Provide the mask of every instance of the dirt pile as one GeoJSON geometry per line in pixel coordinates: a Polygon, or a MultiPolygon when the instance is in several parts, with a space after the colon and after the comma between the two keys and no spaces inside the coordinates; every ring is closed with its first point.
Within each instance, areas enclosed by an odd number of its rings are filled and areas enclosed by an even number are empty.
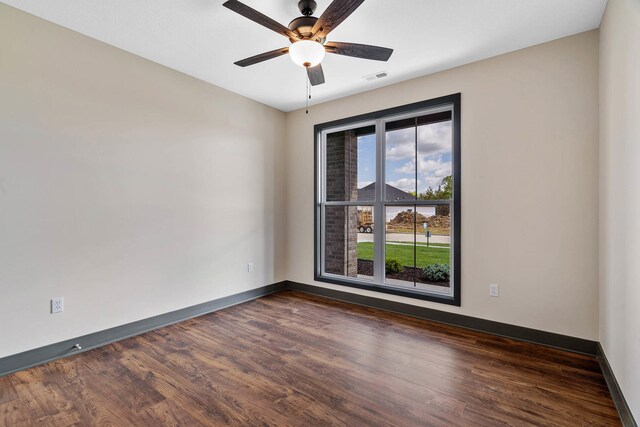
{"type": "Polygon", "coordinates": [[[427,217],[419,213],[416,214],[414,220],[414,212],[404,211],[397,214],[396,217],[391,220],[389,224],[394,227],[399,228],[413,228],[414,222],[420,228],[425,221],[429,228],[450,228],[450,216],[436,216],[436,215],[427,217]]]}
{"type": "Polygon", "coordinates": [[[431,216],[427,218],[427,222],[429,227],[434,228],[450,228],[451,223],[450,220],[450,216],[439,216],[435,215],[437,216],[431,216]]]}
{"type": "Polygon", "coordinates": [[[423,215],[419,213],[416,214],[414,219],[414,212],[404,211],[399,213],[390,221],[390,225],[401,227],[414,227],[414,221],[419,225],[423,224],[424,222],[428,222],[428,218],[423,215]]]}

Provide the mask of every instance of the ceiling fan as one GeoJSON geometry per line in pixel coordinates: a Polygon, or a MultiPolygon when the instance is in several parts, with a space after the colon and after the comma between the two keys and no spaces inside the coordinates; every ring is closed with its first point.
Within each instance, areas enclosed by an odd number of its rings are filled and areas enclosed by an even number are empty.
{"type": "Polygon", "coordinates": [[[292,45],[263,53],[235,62],[239,66],[244,67],[255,64],[284,55],[288,53],[293,61],[298,65],[306,68],[310,83],[315,86],[325,82],[321,62],[326,52],[371,60],[388,61],[394,49],[361,44],[340,42],[327,42],[325,37],[362,4],[365,0],[334,0],[319,18],[312,17],[317,5],[315,0],[299,0],[298,7],[303,16],[295,18],[286,27],[237,0],[228,0],[222,5],[233,11],[255,22],[288,38],[292,45]]]}

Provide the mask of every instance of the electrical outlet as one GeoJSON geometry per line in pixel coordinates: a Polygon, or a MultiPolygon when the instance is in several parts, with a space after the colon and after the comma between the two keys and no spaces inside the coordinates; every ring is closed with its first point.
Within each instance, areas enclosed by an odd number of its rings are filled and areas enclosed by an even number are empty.
{"type": "Polygon", "coordinates": [[[64,309],[64,302],[63,297],[57,297],[59,298],[55,298],[51,299],[51,313],[58,313],[63,311],[64,309]]]}
{"type": "Polygon", "coordinates": [[[499,285],[495,284],[490,284],[489,287],[489,295],[492,297],[499,297],[499,285]]]}
{"type": "Polygon", "coordinates": [[[254,264],[250,262],[250,263],[247,264],[247,271],[251,273],[252,272],[254,271],[254,264]]]}

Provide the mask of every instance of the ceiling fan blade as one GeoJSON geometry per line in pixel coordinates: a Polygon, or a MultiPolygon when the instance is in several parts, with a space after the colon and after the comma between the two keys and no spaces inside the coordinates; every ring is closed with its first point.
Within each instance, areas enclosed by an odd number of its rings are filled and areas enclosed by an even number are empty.
{"type": "Polygon", "coordinates": [[[321,64],[319,64],[313,67],[308,67],[307,70],[308,77],[312,86],[320,85],[325,83],[325,79],[323,71],[321,64]]]}
{"type": "Polygon", "coordinates": [[[297,34],[271,18],[236,0],[228,0],[222,5],[229,9],[263,26],[289,38],[296,40],[300,37],[297,34]]]}
{"type": "Polygon", "coordinates": [[[324,37],[341,23],[365,1],[363,0],[334,0],[327,8],[317,21],[311,31],[313,35],[312,39],[317,40],[324,37]]]}
{"type": "Polygon", "coordinates": [[[233,64],[243,67],[256,64],[261,62],[281,56],[287,54],[290,48],[286,47],[263,53],[238,61],[233,64]]]}
{"type": "Polygon", "coordinates": [[[328,42],[324,45],[327,52],[342,55],[380,61],[387,61],[393,53],[393,49],[376,46],[352,43],[338,42],[328,42]]]}

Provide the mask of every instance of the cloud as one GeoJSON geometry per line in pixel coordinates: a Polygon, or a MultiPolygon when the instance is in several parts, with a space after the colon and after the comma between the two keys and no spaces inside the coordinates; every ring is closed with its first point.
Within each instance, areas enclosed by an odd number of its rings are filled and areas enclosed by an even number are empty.
{"type": "Polygon", "coordinates": [[[414,129],[401,129],[387,132],[386,137],[386,160],[402,160],[414,157],[415,155],[415,133],[414,129]]]}
{"type": "Polygon", "coordinates": [[[406,192],[413,191],[415,191],[415,187],[416,183],[415,179],[405,178],[401,178],[401,179],[394,181],[387,182],[387,184],[397,188],[406,192]]]}
{"type": "MultiPolygon", "coordinates": [[[[439,186],[444,178],[452,174],[451,160],[443,161],[443,155],[427,157],[418,157],[417,170],[419,179],[418,184],[418,188],[420,192],[424,191],[430,187],[435,189],[439,186]]],[[[400,167],[395,169],[394,172],[402,174],[415,174],[415,160],[413,158],[400,167]]]]}
{"type": "Polygon", "coordinates": [[[403,165],[400,167],[395,169],[394,172],[404,174],[414,174],[415,172],[415,161],[416,160],[412,159],[411,160],[407,162],[403,165]]]}
{"type": "MultiPolygon", "coordinates": [[[[395,174],[415,176],[417,166],[418,184],[418,189],[421,193],[430,187],[435,189],[439,186],[444,178],[452,174],[452,167],[449,154],[452,148],[452,125],[450,121],[426,125],[417,127],[417,163],[416,159],[416,147],[415,142],[416,132],[415,128],[401,129],[387,133],[387,143],[386,158],[388,162],[402,163],[394,169],[395,174]]],[[[395,182],[403,182],[407,188],[407,182],[411,181],[411,190],[414,190],[415,179],[401,178],[395,182]]],[[[405,189],[399,186],[397,188],[405,189]]]]}
{"type": "MultiPolygon", "coordinates": [[[[418,141],[417,145],[418,151],[418,155],[426,157],[442,153],[451,151],[452,135],[452,128],[451,121],[419,126],[417,133],[418,141]]],[[[416,135],[415,128],[406,128],[387,132],[386,151],[386,156],[387,160],[407,160],[415,157],[415,141],[416,135]]]]}
{"type": "Polygon", "coordinates": [[[452,174],[452,168],[451,161],[443,161],[443,156],[440,155],[434,158],[426,158],[422,157],[418,159],[418,176],[420,177],[421,191],[423,191],[430,187],[435,189],[442,183],[442,179],[452,174]]]}

